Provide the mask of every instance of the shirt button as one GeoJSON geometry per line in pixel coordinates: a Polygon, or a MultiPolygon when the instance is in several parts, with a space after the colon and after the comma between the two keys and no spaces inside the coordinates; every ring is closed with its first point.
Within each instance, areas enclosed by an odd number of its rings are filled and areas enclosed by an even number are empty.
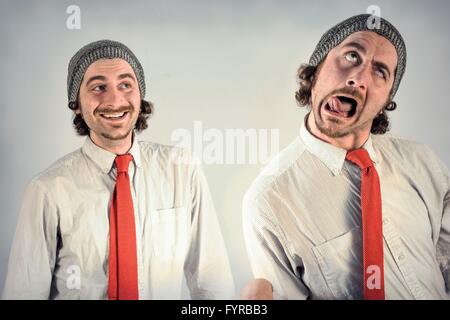
{"type": "Polygon", "coordinates": [[[383,218],[382,223],[384,225],[386,225],[389,221],[389,219],[387,218],[383,218]]]}
{"type": "Polygon", "coordinates": [[[405,259],[405,255],[403,253],[398,256],[398,260],[404,260],[405,259]]]}

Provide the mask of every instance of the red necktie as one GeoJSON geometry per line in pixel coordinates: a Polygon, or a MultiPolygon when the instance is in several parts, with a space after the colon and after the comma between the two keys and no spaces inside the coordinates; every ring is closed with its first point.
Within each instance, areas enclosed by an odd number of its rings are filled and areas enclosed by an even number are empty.
{"type": "Polygon", "coordinates": [[[128,173],[129,162],[133,159],[130,154],[116,156],[115,162],[117,173],[116,184],[110,209],[110,238],[109,261],[109,275],[108,298],[112,300],[135,300],[139,298],[138,293],[137,259],[136,240],[135,222],[132,197],[130,187],[130,181],[128,173]]]}
{"type": "Polygon", "coordinates": [[[367,151],[364,149],[357,149],[347,153],[346,159],[357,165],[361,170],[361,199],[362,221],[363,243],[364,290],[364,298],[367,300],[385,300],[384,283],[383,241],[382,228],[382,219],[381,198],[379,177],[367,151]]]}

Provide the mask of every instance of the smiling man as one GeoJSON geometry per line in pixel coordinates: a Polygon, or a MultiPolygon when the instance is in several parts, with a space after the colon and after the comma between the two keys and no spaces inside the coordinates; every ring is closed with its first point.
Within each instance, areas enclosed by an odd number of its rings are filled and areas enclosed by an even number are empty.
{"type": "Polygon", "coordinates": [[[400,33],[387,21],[381,18],[379,27],[370,28],[372,16],[364,14],[349,18],[330,29],[322,37],[307,64],[301,66],[298,73],[300,88],[295,96],[299,104],[310,108],[298,136],[255,181],[245,196],[243,209],[244,229],[249,256],[256,280],[250,282],[243,293],[243,298],[256,299],[278,298],[289,299],[450,299],[450,179],[448,170],[429,148],[417,143],[385,134],[389,128],[387,112],[395,109],[397,104],[393,100],[406,67],[406,48],[400,33]]]}
{"type": "Polygon", "coordinates": [[[26,190],[12,247],[3,297],[9,299],[176,299],[182,298],[182,285],[184,277],[192,299],[226,299],[234,296],[233,282],[226,252],[206,180],[201,169],[185,150],[136,140],[136,133],[147,128],[147,120],[152,111],[152,105],[145,100],[145,81],[142,66],[129,48],[119,42],[103,40],[83,46],[70,61],[67,80],[69,105],[74,112],[74,126],[78,134],[86,137],[83,147],[59,160],[32,180],[26,190]]]}

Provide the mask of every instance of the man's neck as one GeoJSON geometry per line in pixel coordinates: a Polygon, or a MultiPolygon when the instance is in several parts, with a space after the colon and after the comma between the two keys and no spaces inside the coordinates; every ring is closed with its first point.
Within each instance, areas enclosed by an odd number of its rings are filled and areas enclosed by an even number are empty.
{"type": "Polygon", "coordinates": [[[134,136],[132,130],[128,136],[122,139],[118,140],[113,140],[97,136],[97,135],[91,133],[90,138],[94,144],[103,149],[115,154],[119,155],[126,154],[131,148],[133,142],[134,136]]]}
{"type": "Polygon", "coordinates": [[[306,122],[305,120],[307,130],[314,136],[319,139],[334,146],[347,150],[347,151],[357,149],[362,147],[369,137],[371,131],[364,130],[356,131],[348,134],[343,137],[330,137],[319,130],[316,125],[312,111],[308,115],[306,122]]]}

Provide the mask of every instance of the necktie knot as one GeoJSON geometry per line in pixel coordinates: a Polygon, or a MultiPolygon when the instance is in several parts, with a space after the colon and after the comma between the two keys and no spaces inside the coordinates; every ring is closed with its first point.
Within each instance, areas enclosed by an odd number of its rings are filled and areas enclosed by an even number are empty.
{"type": "Polygon", "coordinates": [[[128,173],[128,169],[129,165],[130,162],[133,158],[131,154],[123,154],[125,155],[120,155],[116,156],[115,160],[115,164],[117,169],[117,173],[128,173]]]}
{"type": "Polygon", "coordinates": [[[363,170],[374,165],[366,149],[360,149],[356,149],[348,152],[345,158],[358,166],[363,170]]]}

